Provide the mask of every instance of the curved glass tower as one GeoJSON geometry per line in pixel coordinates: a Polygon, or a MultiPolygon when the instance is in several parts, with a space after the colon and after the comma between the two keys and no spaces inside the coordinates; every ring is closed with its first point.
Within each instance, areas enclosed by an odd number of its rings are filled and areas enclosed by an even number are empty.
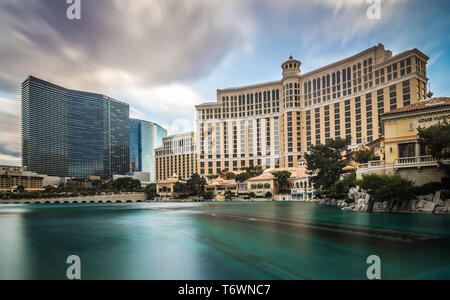
{"type": "Polygon", "coordinates": [[[167,137],[167,130],[155,123],[136,119],[130,119],[130,154],[131,172],[141,172],[150,173],[150,178],[151,182],[156,182],[155,161],[155,155],[154,150],[162,146],[162,142],[163,138],[167,137]]]}
{"type": "Polygon", "coordinates": [[[83,178],[91,176],[99,176],[103,179],[110,179],[115,174],[125,175],[129,170],[129,105],[99,94],[70,90],[31,76],[22,83],[22,164],[31,171],[52,176],[83,178]]]}

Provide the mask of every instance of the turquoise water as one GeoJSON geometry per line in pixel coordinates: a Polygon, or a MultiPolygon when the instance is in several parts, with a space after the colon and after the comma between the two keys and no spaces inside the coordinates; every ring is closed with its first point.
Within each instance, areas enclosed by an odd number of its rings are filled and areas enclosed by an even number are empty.
{"type": "Polygon", "coordinates": [[[276,203],[158,204],[143,203],[139,204],[103,205],[16,205],[12,206],[0,205],[0,279],[65,279],[67,256],[78,255],[81,260],[82,279],[308,279],[366,279],[367,256],[378,255],[381,259],[382,279],[450,279],[450,216],[433,215],[372,214],[345,212],[308,203],[276,203]]]}

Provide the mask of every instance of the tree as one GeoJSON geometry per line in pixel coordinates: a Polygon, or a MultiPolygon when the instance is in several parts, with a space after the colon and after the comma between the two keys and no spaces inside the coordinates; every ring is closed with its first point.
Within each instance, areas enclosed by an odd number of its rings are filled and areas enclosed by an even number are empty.
{"type": "Polygon", "coordinates": [[[362,189],[366,190],[369,194],[371,196],[368,205],[368,211],[371,212],[373,208],[373,204],[376,202],[380,202],[389,201],[390,203],[389,212],[391,212],[396,205],[401,206],[404,201],[408,201],[416,198],[416,189],[411,181],[404,179],[399,176],[378,175],[374,174],[370,174],[366,175],[363,175],[363,180],[358,183],[362,189]]]}
{"type": "Polygon", "coordinates": [[[236,181],[241,183],[247,181],[247,180],[258,176],[264,173],[263,172],[262,167],[250,165],[252,166],[242,168],[241,170],[244,171],[244,172],[237,175],[235,179],[236,181]]]}
{"type": "Polygon", "coordinates": [[[334,183],[340,179],[340,175],[344,172],[342,170],[346,164],[343,154],[347,148],[348,139],[337,138],[336,140],[328,140],[325,145],[313,145],[309,154],[305,154],[305,159],[306,159],[309,171],[312,172],[311,180],[316,188],[326,190],[335,184],[334,183]]]}
{"type": "Polygon", "coordinates": [[[203,200],[213,200],[215,195],[213,191],[206,191],[202,193],[201,192],[201,196],[205,199],[203,200]]]}
{"type": "Polygon", "coordinates": [[[356,163],[363,164],[367,163],[370,161],[378,160],[381,158],[378,156],[376,156],[375,151],[372,149],[362,149],[353,153],[352,158],[356,163]]]}
{"type": "Polygon", "coordinates": [[[225,194],[225,199],[231,199],[236,196],[235,193],[234,193],[230,191],[226,191],[225,194]]]}
{"type": "Polygon", "coordinates": [[[256,194],[254,192],[250,192],[249,195],[250,198],[256,198],[256,194]]]}
{"type": "Polygon", "coordinates": [[[356,187],[357,183],[356,178],[356,173],[354,172],[346,176],[341,180],[337,181],[333,186],[328,189],[325,193],[329,198],[338,199],[344,199],[349,200],[348,195],[350,188],[355,187],[356,187]]]}
{"type": "Polygon", "coordinates": [[[273,196],[271,192],[267,192],[265,195],[265,198],[272,198],[272,196],[273,196]]]}
{"type": "Polygon", "coordinates": [[[242,183],[246,181],[250,178],[248,173],[241,173],[237,175],[235,179],[238,182],[242,183]]]}
{"type": "Polygon", "coordinates": [[[191,178],[187,181],[187,185],[189,192],[190,195],[193,196],[197,196],[202,194],[204,190],[204,186],[206,185],[206,180],[198,174],[193,174],[191,178]]]}
{"type": "Polygon", "coordinates": [[[237,176],[235,173],[231,172],[227,172],[225,175],[225,179],[228,180],[235,180],[237,176]]]}
{"type": "Polygon", "coordinates": [[[116,180],[112,183],[113,188],[118,191],[125,192],[134,192],[140,189],[141,187],[141,182],[138,180],[134,179],[130,177],[123,177],[125,178],[120,178],[116,180]]]}
{"type": "Polygon", "coordinates": [[[188,184],[186,184],[182,182],[176,182],[174,186],[174,192],[180,195],[181,196],[185,196],[189,193],[189,189],[187,185],[188,184]]]}
{"type": "Polygon", "coordinates": [[[157,191],[157,185],[154,183],[147,185],[144,190],[147,195],[147,197],[149,200],[153,200],[158,196],[157,191]]]}
{"type": "Polygon", "coordinates": [[[450,177],[450,167],[448,164],[444,164],[442,161],[450,158],[450,123],[446,121],[427,128],[418,128],[419,136],[419,143],[422,147],[426,147],[432,156],[437,160],[439,164],[446,172],[450,177]]]}
{"type": "Polygon", "coordinates": [[[281,190],[289,189],[289,178],[291,177],[291,173],[287,171],[283,171],[279,172],[276,172],[272,174],[277,178],[277,181],[280,187],[280,191],[281,190]]]}

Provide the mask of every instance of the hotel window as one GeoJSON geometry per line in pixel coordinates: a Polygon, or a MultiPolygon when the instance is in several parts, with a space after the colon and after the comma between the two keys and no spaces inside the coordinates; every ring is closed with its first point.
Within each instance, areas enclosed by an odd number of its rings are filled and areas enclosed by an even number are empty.
{"type": "Polygon", "coordinates": [[[410,99],[410,81],[408,80],[403,82],[403,105],[406,106],[411,104],[410,99]]]}
{"type": "Polygon", "coordinates": [[[404,144],[399,144],[398,147],[399,158],[415,157],[416,155],[416,144],[414,143],[408,143],[404,144]]]}
{"type": "Polygon", "coordinates": [[[390,109],[391,111],[397,109],[397,98],[396,85],[391,85],[389,89],[390,89],[390,109]]]}
{"type": "Polygon", "coordinates": [[[372,94],[370,93],[366,95],[366,112],[367,132],[367,141],[369,142],[373,141],[373,127],[372,108],[372,94]]]}

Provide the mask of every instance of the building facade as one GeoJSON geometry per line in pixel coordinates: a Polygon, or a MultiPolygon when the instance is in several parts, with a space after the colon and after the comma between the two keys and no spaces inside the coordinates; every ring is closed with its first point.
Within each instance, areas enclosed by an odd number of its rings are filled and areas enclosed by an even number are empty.
{"type": "Polygon", "coordinates": [[[427,128],[442,122],[450,120],[450,98],[434,98],[421,101],[386,113],[381,116],[384,138],[383,144],[384,150],[384,159],[377,161],[372,161],[366,164],[359,164],[357,171],[357,177],[360,178],[365,174],[371,173],[376,174],[399,175],[412,181],[419,186],[431,182],[439,182],[445,175],[444,170],[439,169],[438,163],[431,155],[426,147],[421,147],[419,143],[418,128],[427,128]]]}
{"type": "Polygon", "coordinates": [[[351,148],[356,148],[379,138],[381,133],[379,118],[383,113],[415,103],[426,97],[427,89],[426,65],[429,58],[417,49],[410,50],[394,56],[380,44],[353,56],[305,74],[300,72],[301,62],[292,58],[282,64],[282,80],[249,86],[217,90],[217,102],[204,104],[196,106],[197,120],[198,172],[202,175],[214,175],[225,169],[233,171],[253,165],[271,168],[295,167],[312,145],[325,143],[329,139],[349,137],[351,141],[351,148]]]}
{"type": "Polygon", "coordinates": [[[31,171],[52,176],[81,178],[86,178],[92,175],[99,176],[103,179],[110,179],[115,174],[126,174],[130,169],[129,156],[129,105],[103,95],[67,89],[31,76],[22,83],[22,164],[31,171]]]}
{"type": "Polygon", "coordinates": [[[23,187],[25,191],[29,191],[44,190],[44,176],[26,170],[26,168],[13,166],[0,166],[0,191],[11,191],[16,190],[20,187],[23,187]]]}
{"type": "Polygon", "coordinates": [[[156,163],[154,150],[162,146],[163,138],[167,137],[167,130],[157,124],[146,121],[134,119],[130,119],[130,166],[131,172],[150,173],[150,178],[149,182],[156,182],[156,163]]]}
{"type": "Polygon", "coordinates": [[[187,179],[197,172],[197,159],[195,141],[195,135],[193,131],[189,133],[171,136],[163,139],[163,146],[159,148],[155,149],[156,165],[156,180],[159,181],[169,179],[175,177],[183,179],[187,179]]]}

